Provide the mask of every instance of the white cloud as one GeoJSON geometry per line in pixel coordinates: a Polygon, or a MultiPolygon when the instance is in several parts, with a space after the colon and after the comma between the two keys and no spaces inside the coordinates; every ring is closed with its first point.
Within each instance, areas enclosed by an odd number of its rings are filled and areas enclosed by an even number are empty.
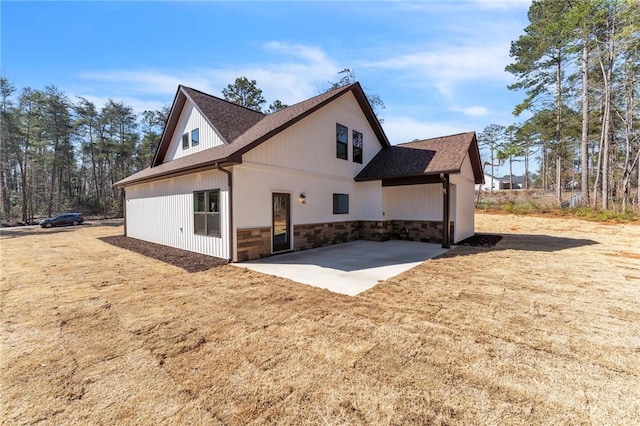
{"type": "Polygon", "coordinates": [[[480,7],[480,8],[488,10],[500,10],[521,9],[525,7],[528,8],[531,3],[531,0],[475,0],[472,2],[480,7]]]}
{"type": "Polygon", "coordinates": [[[210,86],[210,79],[200,72],[182,73],[165,73],[154,70],[105,70],[107,71],[88,72],[82,73],[79,77],[85,80],[121,85],[122,89],[128,93],[153,94],[174,94],[179,84],[196,87],[202,90],[207,90],[210,86]]]}
{"type": "Polygon", "coordinates": [[[456,112],[460,112],[468,116],[475,117],[480,116],[484,116],[490,114],[490,110],[486,107],[475,105],[477,106],[465,107],[450,107],[449,109],[456,112]]]}
{"type": "Polygon", "coordinates": [[[441,94],[449,98],[453,96],[456,86],[463,82],[488,80],[509,82],[509,76],[504,70],[505,65],[509,63],[508,48],[502,45],[492,45],[478,46],[474,45],[462,46],[442,45],[431,50],[419,51],[414,53],[392,56],[382,60],[365,63],[367,67],[404,71],[415,79],[419,79],[435,86],[441,94]]]}
{"type": "Polygon", "coordinates": [[[173,95],[180,83],[220,97],[222,89],[239,77],[243,76],[256,81],[268,102],[278,99],[287,104],[295,103],[317,94],[320,87],[337,75],[339,68],[326,54],[322,49],[312,46],[274,41],[270,41],[261,46],[273,55],[271,62],[257,66],[249,64],[222,68],[196,69],[176,71],[142,70],[111,70],[87,72],[82,73],[79,77],[95,86],[100,86],[103,92],[107,91],[113,93],[113,97],[120,99],[127,95],[173,95]]]}

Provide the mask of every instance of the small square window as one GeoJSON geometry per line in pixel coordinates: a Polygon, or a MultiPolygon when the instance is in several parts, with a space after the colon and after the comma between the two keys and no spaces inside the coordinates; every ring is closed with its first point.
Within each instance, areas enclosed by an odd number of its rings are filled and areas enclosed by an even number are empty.
{"type": "Polygon", "coordinates": [[[353,162],[362,164],[363,160],[363,134],[353,129],[353,135],[352,133],[353,141],[353,162]]]}
{"type": "Polygon", "coordinates": [[[349,194],[333,194],[333,214],[349,214],[349,194]]]}
{"type": "Polygon", "coordinates": [[[184,133],[182,137],[182,147],[183,149],[187,149],[189,146],[189,137],[188,133],[184,133]]]}
{"type": "Polygon", "coordinates": [[[197,128],[191,131],[191,145],[194,146],[198,145],[199,143],[199,129],[197,128]]]}
{"type": "Polygon", "coordinates": [[[348,152],[348,129],[347,127],[337,123],[336,126],[336,157],[347,160],[348,152]]]}

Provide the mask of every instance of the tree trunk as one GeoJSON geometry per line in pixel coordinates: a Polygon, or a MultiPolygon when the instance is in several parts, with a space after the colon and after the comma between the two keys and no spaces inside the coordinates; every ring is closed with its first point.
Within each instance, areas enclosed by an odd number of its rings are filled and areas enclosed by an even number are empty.
{"type": "Polygon", "coordinates": [[[588,61],[589,57],[588,42],[588,37],[586,27],[583,30],[582,69],[583,84],[582,91],[582,122],[581,145],[581,202],[585,205],[589,205],[589,173],[588,160],[589,112],[588,89],[588,61]]]}
{"type": "Polygon", "coordinates": [[[529,189],[529,152],[528,145],[525,149],[525,154],[524,158],[525,166],[525,172],[524,189],[529,189]]]}
{"type": "Polygon", "coordinates": [[[513,172],[512,168],[513,156],[510,155],[509,158],[509,162],[510,180],[510,192],[513,193],[513,172]]]}
{"type": "Polygon", "coordinates": [[[562,205],[561,171],[561,152],[562,130],[561,122],[562,118],[562,103],[561,60],[562,60],[560,47],[558,49],[556,60],[556,127],[555,131],[556,141],[556,153],[557,157],[556,162],[556,196],[558,205],[562,205]]]}
{"type": "Polygon", "coordinates": [[[611,74],[607,72],[604,81],[605,88],[604,89],[604,112],[602,126],[602,176],[602,207],[604,210],[608,210],[609,188],[609,153],[611,112],[610,114],[611,100],[611,92],[608,78],[611,74]]]}
{"type": "Polygon", "coordinates": [[[559,154],[556,159],[556,194],[558,206],[562,206],[562,197],[561,176],[562,160],[559,154]]]}

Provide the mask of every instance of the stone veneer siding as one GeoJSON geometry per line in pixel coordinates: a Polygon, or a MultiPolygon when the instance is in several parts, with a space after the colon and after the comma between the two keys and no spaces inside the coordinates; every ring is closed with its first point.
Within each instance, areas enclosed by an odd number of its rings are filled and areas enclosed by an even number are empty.
{"type": "MultiPolygon", "coordinates": [[[[392,230],[393,239],[397,239],[424,242],[439,243],[443,241],[442,237],[443,231],[443,223],[440,221],[421,221],[395,220],[393,222],[393,232],[392,230]]],[[[454,229],[454,223],[450,222],[450,237],[453,241],[454,229]]]]}
{"type": "Polygon", "coordinates": [[[359,221],[345,221],[339,222],[314,224],[294,225],[294,250],[303,250],[331,245],[361,239],[359,221]]]}
{"type": "Polygon", "coordinates": [[[272,254],[271,245],[271,227],[262,227],[260,228],[238,229],[237,232],[237,261],[239,262],[257,259],[269,256],[272,254]]]}
{"type": "MultiPolygon", "coordinates": [[[[423,221],[393,220],[391,221],[351,221],[297,225],[293,225],[294,251],[303,250],[331,245],[361,239],[377,241],[383,241],[394,239],[438,243],[442,243],[442,221],[423,221]]],[[[271,227],[266,227],[242,229],[237,230],[237,262],[257,259],[271,255],[271,227]]],[[[454,224],[452,221],[449,235],[454,236],[454,224]]]]}

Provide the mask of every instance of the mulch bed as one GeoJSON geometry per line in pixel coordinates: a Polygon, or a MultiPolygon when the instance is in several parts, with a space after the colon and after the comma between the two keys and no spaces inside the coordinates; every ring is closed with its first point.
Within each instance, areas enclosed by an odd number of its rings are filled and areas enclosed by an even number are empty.
{"type": "Polygon", "coordinates": [[[103,241],[114,246],[129,250],[183,269],[191,273],[204,271],[219,266],[226,265],[228,261],[224,259],[157,244],[119,235],[120,236],[110,236],[99,238],[103,241]]]}
{"type": "Polygon", "coordinates": [[[492,247],[496,245],[502,238],[502,236],[493,234],[485,234],[477,233],[472,236],[457,243],[457,245],[469,246],[476,247],[492,247]]]}

